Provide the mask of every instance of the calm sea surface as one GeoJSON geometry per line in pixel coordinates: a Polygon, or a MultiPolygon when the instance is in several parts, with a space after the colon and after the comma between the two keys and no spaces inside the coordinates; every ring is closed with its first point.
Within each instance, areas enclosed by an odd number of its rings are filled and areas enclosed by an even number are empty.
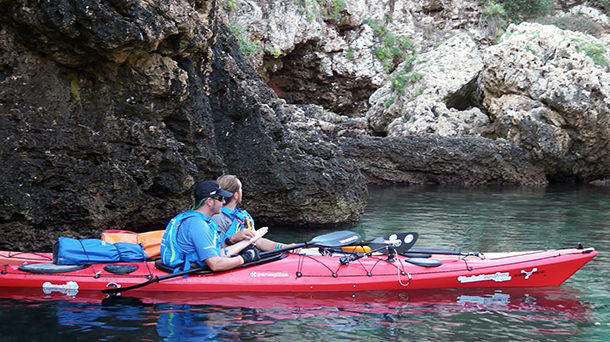
{"type": "MultiPolygon", "coordinates": [[[[124,297],[117,300],[100,300],[81,292],[74,297],[57,294],[46,296],[39,291],[18,291],[10,295],[0,292],[0,341],[193,341],[216,340],[307,341],[360,341],[364,340],[395,341],[610,341],[610,189],[593,187],[553,187],[545,189],[472,189],[437,187],[388,187],[371,189],[368,205],[361,221],[350,229],[369,239],[395,232],[417,231],[421,236],[415,246],[458,248],[463,250],[506,251],[583,246],[596,248],[600,254],[561,286],[552,288],[507,290],[501,289],[314,294],[300,295],[256,295],[240,293],[232,297],[207,295],[155,296],[148,298],[124,297]]],[[[296,234],[271,229],[270,238],[299,242],[306,241],[328,230],[296,234]]]]}

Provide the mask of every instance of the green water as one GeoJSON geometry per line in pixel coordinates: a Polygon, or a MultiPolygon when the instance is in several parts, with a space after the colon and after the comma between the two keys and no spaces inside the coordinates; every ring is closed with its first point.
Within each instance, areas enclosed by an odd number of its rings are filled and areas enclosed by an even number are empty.
{"type": "MultiPolygon", "coordinates": [[[[76,298],[54,298],[48,301],[34,296],[18,300],[11,298],[0,299],[0,341],[190,341],[213,340],[310,341],[318,340],[335,341],[385,340],[398,341],[610,341],[610,188],[570,186],[541,189],[502,189],[492,188],[470,189],[438,187],[391,187],[371,189],[369,201],[361,222],[350,228],[368,239],[396,232],[416,231],[421,235],[416,246],[460,248],[464,250],[501,251],[570,247],[581,243],[586,247],[594,247],[601,253],[561,286],[554,288],[506,290],[496,289],[472,290],[418,291],[391,293],[346,293],[301,296],[236,294],[231,302],[200,297],[183,299],[190,304],[168,303],[148,303],[137,300],[121,302],[95,302],[83,303],[76,298]]],[[[269,237],[287,241],[306,241],[329,230],[292,233],[272,229],[269,237]]]]}

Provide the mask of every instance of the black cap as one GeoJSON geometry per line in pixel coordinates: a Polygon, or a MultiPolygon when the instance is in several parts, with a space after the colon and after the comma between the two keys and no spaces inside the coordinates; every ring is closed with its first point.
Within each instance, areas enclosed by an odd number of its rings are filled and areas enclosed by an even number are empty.
{"type": "Polygon", "coordinates": [[[208,197],[217,196],[219,195],[225,197],[231,197],[233,194],[222,189],[221,188],[216,181],[211,180],[207,181],[203,181],[196,186],[194,194],[195,198],[195,202],[199,202],[203,199],[208,197]]]}

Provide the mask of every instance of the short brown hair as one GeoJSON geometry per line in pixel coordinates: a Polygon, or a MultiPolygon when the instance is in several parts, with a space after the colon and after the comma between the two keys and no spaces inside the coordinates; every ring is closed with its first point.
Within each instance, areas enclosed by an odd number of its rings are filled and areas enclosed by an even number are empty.
{"type": "Polygon", "coordinates": [[[233,193],[238,192],[241,187],[241,181],[234,175],[223,175],[218,178],[217,177],[217,182],[223,190],[233,193]]]}

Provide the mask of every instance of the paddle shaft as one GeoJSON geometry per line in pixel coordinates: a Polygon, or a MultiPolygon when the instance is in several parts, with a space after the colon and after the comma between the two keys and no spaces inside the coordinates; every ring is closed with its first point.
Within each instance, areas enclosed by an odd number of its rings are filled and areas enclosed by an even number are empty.
{"type": "Polygon", "coordinates": [[[322,247],[339,247],[347,245],[356,241],[360,239],[359,235],[350,231],[338,231],[336,232],[330,233],[318,236],[307,242],[294,244],[289,246],[278,249],[273,250],[259,253],[261,257],[265,257],[269,256],[283,253],[292,250],[305,247],[321,246],[322,247]]]}
{"type": "Polygon", "coordinates": [[[261,258],[267,257],[284,253],[285,252],[292,250],[309,246],[313,246],[318,244],[301,243],[299,243],[290,246],[263,252],[259,254],[261,258]]]}
{"type": "MultiPolygon", "coordinates": [[[[156,276],[145,282],[138,284],[126,287],[120,287],[103,289],[102,292],[106,294],[113,294],[122,292],[143,287],[160,281],[178,277],[187,275],[198,274],[203,274],[220,273],[218,272],[214,272],[206,266],[202,266],[187,270],[169,274],[161,276],[156,276]]],[[[284,256],[278,254],[273,256],[269,256],[239,266],[234,269],[252,266],[280,259],[284,256]]]]}

